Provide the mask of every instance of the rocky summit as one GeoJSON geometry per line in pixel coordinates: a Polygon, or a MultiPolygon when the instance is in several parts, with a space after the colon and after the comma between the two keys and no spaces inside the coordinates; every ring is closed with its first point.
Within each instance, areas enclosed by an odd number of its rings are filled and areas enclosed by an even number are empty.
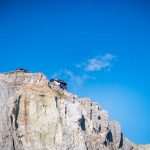
{"type": "Polygon", "coordinates": [[[116,121],[112,121],[108,119],[108,112],[104,110],[97,104],[93,102],[88,98],[79,98],[75,95],[68,92],[66,88],[61,88],[60,84],[54,80],[51,83],[46,76],[41,73],[32,73],[18,70],[20,71],[5,73],[0,74],[0,150],[150,150],[150,145],[137,145],[131,142],[125,137],[121,130],[120,124],[116,121]]]}

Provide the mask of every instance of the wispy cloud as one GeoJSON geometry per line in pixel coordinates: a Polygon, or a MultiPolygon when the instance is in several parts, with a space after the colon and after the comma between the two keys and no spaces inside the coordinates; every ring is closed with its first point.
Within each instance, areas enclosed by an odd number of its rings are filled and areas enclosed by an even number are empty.
{"type": "Polygon", "coordinates": [[[102,55],[94,57],[95,58],[90,59],[86,62],[79,64],[75,67],[80,68],[82,68],[86,71],[91,71],[89,72],[95,71],[99,71],[105,68],[110,69],[111,66],[112,68],[112,61],[117,57],[111,54],[107,53],[106,54],[102,56],[102,55]]]}
{"type": "Polygon", "coordinates": [[[74,66],[77,66],[71,69],[62,69],[58,72],[54,74],[53,75],[54,78],[61,78],[67,81],[67,82],[75,87],[78,85],[78,86],[84,83],[86,80],[91,79],[95,79],[92,74],[88,72],[101,71],[103,69],[110,69],[112,66],[113,60],[117,57],[111,54],[107,53],[106,54],[97,56],[91,59],[88,59],[88,60],[77,65],[74,66]]]}
{"type": "Polygon", "coordinates": [[[73,71],[67,70],[66,69],[65,73],[69,78],[71,82],[74,81],[72,82],[77,82],[78,85],[81,85],[84,81],[88,79],[89,77],[87,74],[77,75],[72,72],[73,71]]]}
{"type": "Polygon", "coordinates": [[[52,75],[53,78],[61,78],[65,79],[69,82],[71,83],[75,83],[79,85],[80,85],[86,80],[89,78],[91,78],[86,74],[82,74],[78,75],[80,74],[75,74],[73,71],[65,69],[64,69],[60,71],[59,72],[52,75]]]}

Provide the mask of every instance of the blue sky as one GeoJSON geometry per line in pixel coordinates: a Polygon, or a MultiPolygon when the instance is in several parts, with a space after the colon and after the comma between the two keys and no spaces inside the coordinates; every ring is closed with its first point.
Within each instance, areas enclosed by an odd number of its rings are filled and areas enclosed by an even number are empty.
{"type": "Polygon", "coordinates": [[[81,97],[89,97],[94,101],[98,102],[101,107],[108,110],[111,119],[120,121],[124,134],[132,141],[138,143],[150,143],[150,116],[149,118],[150,110],[150,60],[150,4],[148,0],[128,1],[114,1],[90,0],[62,1],[22,1],[0,0],[0,72],[6,72],[14,69],[20,67],[28,69],[34,72],[42,72],[50,78],[53,76],[58,76],[66,80],[69,84],[69,90],[81,97]]]}

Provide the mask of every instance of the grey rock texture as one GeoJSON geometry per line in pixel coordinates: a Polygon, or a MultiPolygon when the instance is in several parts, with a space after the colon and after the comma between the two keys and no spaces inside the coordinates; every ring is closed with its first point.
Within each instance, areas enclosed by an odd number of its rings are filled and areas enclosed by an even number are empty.
{"type": "Polygon", "coordinates": [[[91,100],[87,98],[82,98],[78,99],[77,96],[72,94],[65,90],[63,90],[57,85],[54,82],[50,83],[44,74],[40,73],[35,73],[12,72],[8,73],[0,74],[0,150],[119,150],[150,150],[150,145],[136,145],[131,142],[125,138],[121,130],[119,123],[115,121],[110,121],[108,118],[108,112],[102,109],[95,103],[91,102],[91,100]]]}

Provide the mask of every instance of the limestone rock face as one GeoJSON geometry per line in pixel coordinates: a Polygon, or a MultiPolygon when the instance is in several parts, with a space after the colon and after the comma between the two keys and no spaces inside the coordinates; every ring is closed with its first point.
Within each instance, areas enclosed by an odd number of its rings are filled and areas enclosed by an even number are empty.
{"type": "Polygon", "coordinates": [[[65,90],[62,90],[59,86],[54,83],[49,83],[48,79],[41,73],[31,74],[33,73],[14,72],[9,73],[0,74],[0,150],[119,150],[150,150],[150,146],[139,146],[134,144],[125,138],[121,130],[119,123],[115,121],[110,121],[108,118],[108,112],[102,109],[95,103],[91,102],[91,100],[87,98],[78,99],[77,96],[72,94],[65,90]]]}

